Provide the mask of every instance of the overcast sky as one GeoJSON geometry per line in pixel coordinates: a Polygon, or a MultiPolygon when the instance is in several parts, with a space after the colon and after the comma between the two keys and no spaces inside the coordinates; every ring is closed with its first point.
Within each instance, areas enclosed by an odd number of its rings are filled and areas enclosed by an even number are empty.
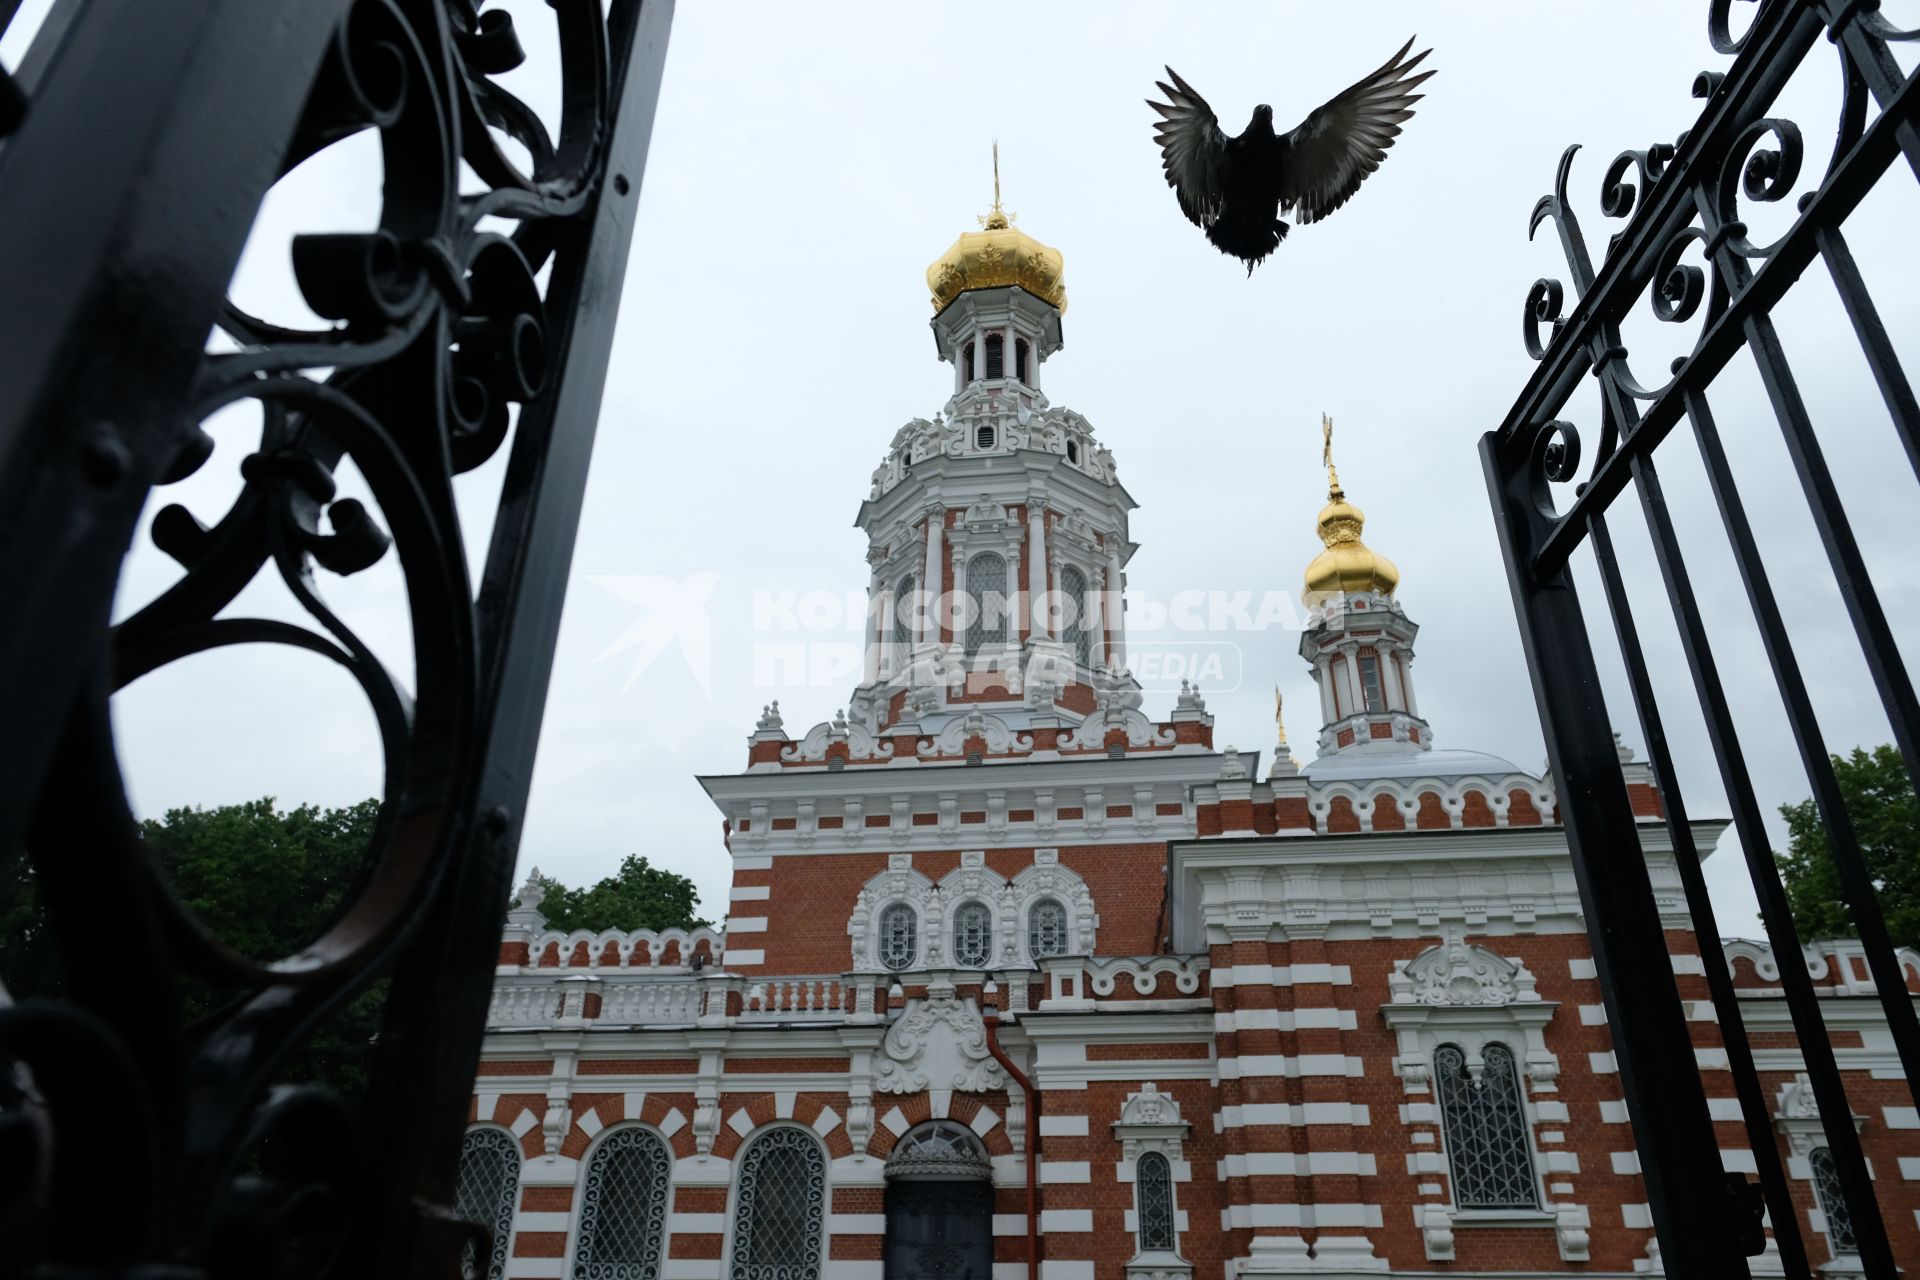
{"type": "MultiPolygon", "coordinates": [[[[1706,44],[1704,3],[1209,5],[1082,3],[1012,6],[683,2],[677,14],[521,857],[576,884],[600,877],[631,851],[694,878],[710,916],[723,915],[728,869],[718,817],[693,775],[738,769],[760,705],[778,696],[794,736],[843,706],[857,676],[832,669],[852,629],[782,631],[781,591],[832,606],[865,592],[864,539],[850,523],[893,431],[944,406],[952,372],[935,358],[923,271],[990,202],[989,145],[999,138],[1007,208],[1066,259],[1065,347],[1045,368],[1047,395],[1090,418],[1135,500],[1134,609],[1190,591],[1297,593],[1323,497],[1318,415],[1334,414],[1339,470],[1373,545],[1400,565],[1404,607],[1419,624],[1418,697],[1441,745],[1490,751],[1537,771],[1545,758],[1476,453],[1529,374],[1519,324],[1528,284],[1565,271],[1552,238],[1528,244],[1527,217],[1567,143],[1584,143],[1572,190],[1596,257],[1612,228],[1597,206],[1601,170],[1618,151],[1672,138],[1694,119],[1693,74],[1729,64],[1706,44]],[[1250,280],[1182,218],[1161,177],[1146,97],[1168,62],[1208,98],[1231,133],[1264,101],[1284,127],[1376,65],[1417,30],[1440,74],[1385,165],[1330,222],[1299,229],[1250,280]],[[792,644],[814,645],[815,672],[782,669],[792,644]]],[[[357,693],[316,659],[229,653],[179,664],[123,692],[116,705],[132,794],[140,813],[259,797],[346,804],[378,790],[377,743],[357,693]]],[[[1911,567],[1915,488],[1826,277],[1816,268],[1778,320],[1911,663],[1920,596],[1911,567]]],[[[1713,394],[1835,750],[1889,737],[1750,361],[1741,358],[1713,394]]],[[[1767,805],[1806,795],[1732,564],[1684,434],[1660,455],[1767,805]]],[[[312,160],[272,196],[234,287],[241,304],[285,323],[307,323],[286,258],[290,233],[370,227],[379,205],[379,151],[362,137],[312,160]]],[[[1310,755],[1318,706],[1291,628],[1204,636],[1234,646],[1230,677],[1207,688],[1219,743],[1272,752],[1271,687],[1285,690],[1295,752],[1310,755]]],[[[1615,522],[1697,815],[1726,811],[1634,503],[1615,522]]],[[[1887,246],[1920,220],[1912,175],[1896,169],[1849,230],[1908,363],[1920,342],[1920,305],[1887,246]]],[[[326,590],[398,670],[411,665],[392,560],[326,590]]],[[[1824,164],[1833,129],[1833,55],[1823,43],[1786,105],[1809,139],[1806,187],[1824,164]]],[[[253,428],[241,415],[215,425],[221,451],[200,476],[157,497],[218,517],[253,428]]],[[[557,101],[544,4],[515,4],[534,63],[506,79],[551,120],[557,101]]],[[[1690,344],[1695,326],[1659,326],[1641,308],[1626,338],[1647,381],[1690,344]]],[[[1732,837],[1710,863],[1726,933],[1758,932],[1732,837]]],[[[143,536],[129,564],[121,611],[154,596],[174,572],[143,536]]],[[[499,462],[460,482],[480,548],[499,462]]],[[[264,582],[235,611],[285,612],[284,591],[264,582]]],[[[1608,664],[1605,608],[1589,576],[1585,604],[1608,664]]],[[[1614,697],[1616,724],[1639,745],[1629,703],[1614,697]]],[[[1780,225],[1791,202],[1749,215],[1762,228],[1780,225]]],[[[1595,437],[1590,389],[1570,412],[1595,437]]]]}

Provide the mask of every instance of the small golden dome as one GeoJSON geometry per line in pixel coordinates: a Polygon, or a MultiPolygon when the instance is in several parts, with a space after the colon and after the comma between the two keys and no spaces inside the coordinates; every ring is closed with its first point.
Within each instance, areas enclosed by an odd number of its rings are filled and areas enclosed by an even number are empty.
{"type": "Polygon", "coordinates": [[[1005,214],[997,210],[987,218],[982,231],[965,233],[927,269],[926,277],[936,315],[965,291],[1017,285],[1064,313],[1067,303],[1063,277],[1063,258],[1060,252],[1042,244],[1012,225],[1005,214]]]}
{"type": "Polygon", "coordinates": [[[1367,547],[1361,539],[1365,517],[1362,511],[1348,502],[1331,461],[1331,421],[1323,416],[1323,430],[1326,442],[1323,460],[1328,469],[1329,500],[1317,518],[1318,531],[1326,549],[1309,564],[1304,580],[1308,599],[1331,593],[1373,593],[1390,596],[1399,584],[1400,572],[1390,560],[1367,547]]]}
{"type": "Polygon", "coordinates": [[[1336,487],[1329,495],[1330,501],[1319,514],[1318,527],[1325,548],[1306,569],[1305,582],[1307,594],[1372,592],[1391,596],[1400,578],[1399,570],[1389,559],[1367,547],[1360,537],[1364,522],[1364,512],[1346,501],[1343,493],[1336,487]]]}
{"type": "Polygon", "coordinates": [[[961,294],[970,290],[1018,286],[1064,313],[1067,303],[1061,254],[1012,225],[1013,219],[1003,210],[1000,202],[996,144],[994,156],[995,200],[989,213],[981,217],[981,231],[964,233],[927,269],[926,277],[936,315],[941,312],[961,294]]]}

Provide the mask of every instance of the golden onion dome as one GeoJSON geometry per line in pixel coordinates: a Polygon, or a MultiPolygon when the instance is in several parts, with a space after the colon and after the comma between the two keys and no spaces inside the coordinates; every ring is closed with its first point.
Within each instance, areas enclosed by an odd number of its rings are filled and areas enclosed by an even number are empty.
{"type": "Polygon", "coordinates": [[[936,315],[969,290],[1018,286],[1064,313],[1067,304],[1062,253],[1045,245],[1013,225],[1013,218],[1003,210],[1000,202],[996,144],[994,162],[996,195],[990,212],[980,218],[981,231],[962,233],[950,248],[929,266],[925,275],[936,315]]]}
{"type": "Polygon", "coordinates": [[[1331,422],[1322,417],[1327,443],[1324,459],[1328,469],[1329,503],[1318,513],[1317,528],[1325,548],[1309,565],[1304,578],[1308,598],[1333,593],[1353,594],[1367,592],[1390,596],[1399,584],[1400,572],[1390,560],[1367,547],[1361,539],[1365,517],[1362,511],[1348,502],[1332,464],[1330,448],[1331,422]]]}

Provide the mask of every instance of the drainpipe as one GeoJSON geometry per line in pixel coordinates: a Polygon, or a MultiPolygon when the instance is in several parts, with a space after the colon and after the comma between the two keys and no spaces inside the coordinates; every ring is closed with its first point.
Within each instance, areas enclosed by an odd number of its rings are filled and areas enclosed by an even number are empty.
{"type": "Polygon", "coordinates": [[[1039,1215],[1037,1166],[1040,1141],[1040,1098],[1029,1079],[1013,1062],[998,1043],[997,984],[989,979],[982,988],[983,1019],[987,1046],[993,1057],[1023,1091],[1029,1120],[1025,1156],[1028,1280],[1039,1280],[1039,1215]]]}

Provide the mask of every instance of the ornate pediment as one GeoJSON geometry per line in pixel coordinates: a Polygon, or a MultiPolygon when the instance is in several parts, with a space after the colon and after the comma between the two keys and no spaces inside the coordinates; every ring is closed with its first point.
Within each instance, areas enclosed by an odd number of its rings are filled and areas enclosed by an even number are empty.
{"type": "Polygon", "coordinates": [[[985,1092],[1007,1088],[1007,1077],[988,1049],[984,1021],[973,1001],[956,999],[952,983],[938,980],[929,984],[925,998],[912,1000],[887,1033],[875,1069],[875,1092],[905,1094],[934,1090],[985,1092]]]}
{"type": "Polygon", "coordinates": [[[1447,940],[1398,965],[1388,981],[1393,1005],[1413,1004],[1440,1007],[1497,1007],[1540,1000],[1534,976],[1520,963],[1501,957],[1486,948],[1467,942],[1458,929],[1449,931],[1447,940]]]}

